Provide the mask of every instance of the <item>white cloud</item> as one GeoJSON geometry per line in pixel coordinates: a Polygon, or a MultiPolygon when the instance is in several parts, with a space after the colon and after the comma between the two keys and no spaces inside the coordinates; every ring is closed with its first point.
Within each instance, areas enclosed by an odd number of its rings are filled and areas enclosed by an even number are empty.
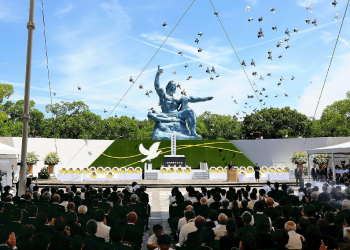
{"type": "Polygon", "coordinates": [[[58,9],[55,13],[55,15],[61,17],[66,14],[69,13],[72,9],[72,5],[70,4],[68,4],[68,6],[64,8],[58,9]]]}
{"type": "Polygon", "coordinates": [[[122,19],[123,21],[123,23],[129,23],[131,22],[131,18],[129,16],[126,12],[124,8],[119,4],[117,0],[114,0],[110,2],[104,2],[100,5],[101,7],[111,18],[116,19],[122,19]]]}
{"type": "MultiPolygon", "coordinates": [[[[346,98],[345,93],[350,90],[349,86],[346,82],[348,78],[348,70],[350,66],[350,53],[347,53],[343,60],[337,63],[333,62],[327,81],[325,85],[317,111],[316,116],[317,120],[321,116],[322,112],[326,106],[331,104],[336,101],[346,98]]],[[[318,73],[312,80],[312,83],[304,89],[304,92],[300,101],[297,105],[297,110],[309,116],[313,116],[314,114],[324,81],[325,71],[323,75],[318,73]]]]}
{"type": "Polygon", "coordinates": [[[322,32],[321,39],[326,43],[328,43],[334,39],[334,38],[331,34],[330,32],[322,31],[321,34],[322,32]]]}

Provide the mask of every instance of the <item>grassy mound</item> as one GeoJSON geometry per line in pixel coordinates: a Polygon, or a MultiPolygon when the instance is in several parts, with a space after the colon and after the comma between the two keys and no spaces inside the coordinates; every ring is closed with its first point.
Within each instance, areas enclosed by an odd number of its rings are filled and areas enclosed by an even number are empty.
{"type": "MultiPolygon", "coordinates": [[[[253,163],[229,141],[195,140],[177,140],[177,155],[186,155],[186,163],[194,169],[199,168],[199,162],[207,162],[209,167],[214,166],[227,166],[232,161],[234,165],[241,166],[253,166],[253,163]]],[[[134,167],[138,166],[142,167],[145,165],[140,160],[146,157],[139,152],[139,145],[142,143],[145,148],[149,149],[152,144],[157,141],[151,140],[115,140],[90,166],[115,167],[130,166],[134,167]]],[[[163,161],[163,156],[171,154],[171,140],[162,140],[159,147],[162,152],[159,156],[151,161],[154,169],[159,169],[163,161]]]]}

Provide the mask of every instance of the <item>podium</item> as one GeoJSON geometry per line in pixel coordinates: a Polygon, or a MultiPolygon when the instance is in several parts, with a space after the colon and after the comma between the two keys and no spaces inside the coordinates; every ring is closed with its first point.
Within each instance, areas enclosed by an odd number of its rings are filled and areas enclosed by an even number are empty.
{"type": "Polygon", "coordinates": [[[238,170],[236,169],[232,170],[227,170],[227,181],[232,181],[237,182],[238,180],[238,170]]]}

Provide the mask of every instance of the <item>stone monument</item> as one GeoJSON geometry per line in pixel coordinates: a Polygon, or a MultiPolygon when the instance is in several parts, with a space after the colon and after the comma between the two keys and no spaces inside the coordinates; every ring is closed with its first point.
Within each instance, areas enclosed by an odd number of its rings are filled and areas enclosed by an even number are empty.
{"type": "Polygon", "coordinates": [[[204,102],[213,99],[213,97],[195,97],[183,95],[176,95],[176,83],[172,80],[168,82],[165,91],[160,87],[159,76],[164,72],[158,65],[158,70],[156,74],[154,83],[155,89],[159,97],[159,101],[162,111],[160,114],[150,111],[147,117],[156,122],[151,139],[154,140],[170,140],[173,133],[176,132],[176,139],[181,140],[196,140],[202,138],[196,132],[196,117],[194,111],[188,107],[188,103],[204,102]]]}

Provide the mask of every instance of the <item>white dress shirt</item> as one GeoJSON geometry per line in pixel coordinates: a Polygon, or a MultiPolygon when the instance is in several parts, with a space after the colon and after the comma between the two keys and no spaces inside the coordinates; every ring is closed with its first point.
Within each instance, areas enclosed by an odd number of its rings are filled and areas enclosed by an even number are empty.
{"type": "Polygon", "coordinates": [[[268,185],[266,185],[262,188],[265,190],[266,194],[267,197],[268,192],[272,191],[271,190],[271,187],[268,185]]]}
{"type": "Polygon", "coordinates": [[[155,234],[153,234],[153,235],[149,237],[148,242],[147,244],[154,245],[158,245],[157,240],[157,238],[155,234]]]}
{"type": "Polygon", "coordinates": [[[178,224],[178,230],[180,231],[183,225],[184,226],[186,224],[187,224],[186,218],[184,217],[183,217],[179,219],[178,224]]]}
{"type": "Polygon", "coordinates": [[[65,207],[65,212],[67,212],[68,201],[63,201],[63,202],[59,204],[64,207],[65,207]]]}
{"type": "Polygon", "coordinates": [[[225,236],[226,230],[226,225],[222,225],[220,223],[217,227],[213,228],[213,230],[215,234],[215,240],[221,240],[219,239],[223,236],[225,236]]]}
{"type": "Polygon", "coordinates": [[[187,224],[184,225],[181,229],[179,236],[179,244],[181,245],[187,240],[188,234],[192,232],[197,231],[197,229],[194,222],[194,219],[190,219],[187,224]]]}
{"type": "Polygon", "coordinates": [[[97,222],[97,231],[95,235],[98,237],[103,238],[104,238],[107,243],[109,240],[109,235],[110,227],[105,225],[103,222],[97,222]]]}
{"type": "Polygon", "coordinates": [[[257,200],[252,200],[248,202],[247,208],[251,209],[252,211],[254,208],[254,206],[257,200]]]}
{"type": "Polygon", "coordinates": [[[214,202],[214,200],[212,196],[208,201],[207,199],[207,206],[210,207],[210,204],[214,202]]]}
{"type": "Polygon", "coordinates": [[[290,231],[288,232],[289,236],[289,240],[286,246],[285,247],[289,249],[302,249],[302,245],[300,237],[301,235],[296,233],[295,231],[290,231]]]}

